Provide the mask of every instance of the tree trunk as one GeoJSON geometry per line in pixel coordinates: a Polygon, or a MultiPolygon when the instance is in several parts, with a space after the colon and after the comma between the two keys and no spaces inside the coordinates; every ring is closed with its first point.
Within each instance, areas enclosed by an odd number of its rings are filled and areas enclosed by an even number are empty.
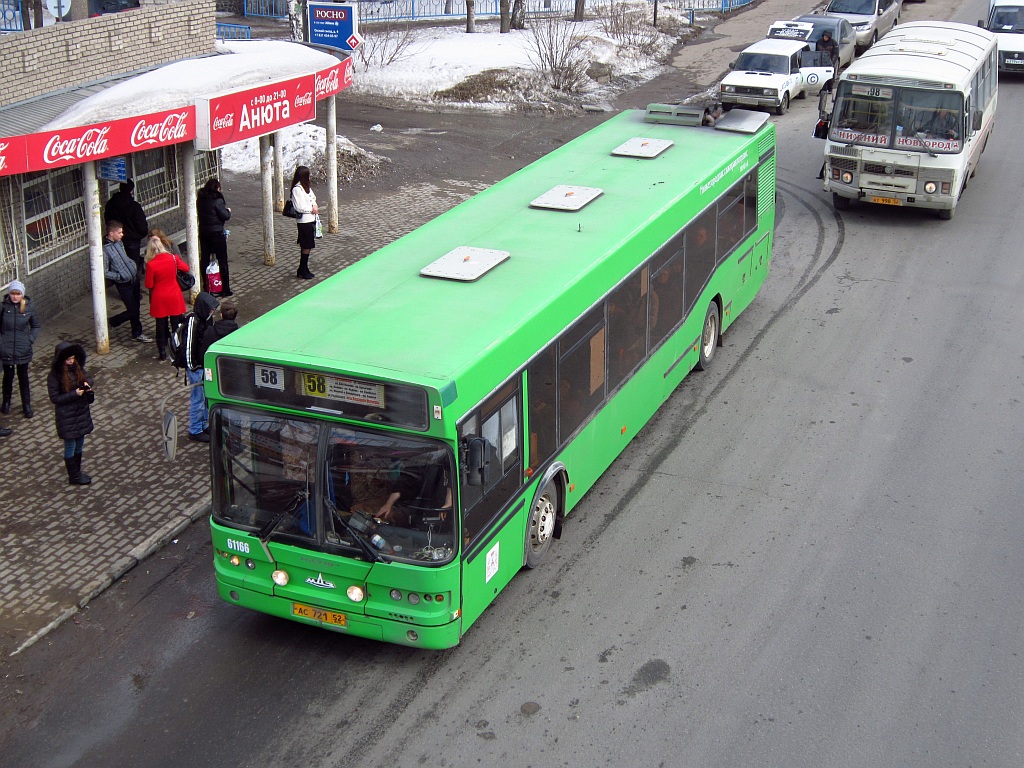
{"type": "Polygon", "coordinates": [[[510,9],[510,0],[499,0],[500,24],[499,32],[503,34],[509,33],[511,28],[510,9]]]}
{"type": "Polygon", "coordinates": [[[475,0],[466,0],[466,12],[467,16],[466,33],[475,33],[475,0]]]}
{"type": "Polygon", "coordinates": [[[585,4],[585,0],[575,0],[575,7],[573,19],[574,22],[580,22],[584,21],[585,4]]]}
{"type": "Polygon", "coordinates": [[[510,25],[512,29],[522,30],[526,28],[526,5],[525,0],[513,0],[511,15],[511,23],[510,25]]]}
{"type": "Polygon", "coordinates": [[[43,0],[33,0],[34,22],[35,28],[41,28],[44,26],[43,13],[43,0]]]}
{"type": "Polygon", "coordinates": [[[70,21],[87,19],[89,16],[89,4],[88,0],[69,0],[71,12],[70,15],[70,21]]]}

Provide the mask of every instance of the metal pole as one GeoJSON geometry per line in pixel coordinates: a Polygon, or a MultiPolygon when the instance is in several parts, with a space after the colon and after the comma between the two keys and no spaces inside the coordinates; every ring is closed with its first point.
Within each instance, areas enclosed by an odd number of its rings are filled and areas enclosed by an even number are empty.
{"type": "Polygon", "coordinates": [[[264,265],[273,267],[276,263],[276,256],[274,226],[274,200],[272,170],[273,160],[273,151],[271,147],[269,134],[259,138],[262,191],[263,234],[264,246],[264,265]]]}
{"type": "Polygon", "coordinates": [[[279,212],[283,211],[284,201],[284,180],[283,157],[281,144],[283,135],[279,132],[272,134],[271,139],[273,147],[273,166],[274,200],[274,211],[279,212]]]}
{"type": "Polygon", "coordinates": [[[185,142],[179,146],[179,158],[183,172],[183,182],[180,194],[183,198],[185,215],[186,245],[189,267],[196,280],[194,285],[188,294],[193,304],[203,283],[203,277],[200,273],[200,250],[198,232],[197,207],[197,190],[195,166],[195,147],[193,142],[185,142]]]}
{"type": "Polygon", "coordinates": [[[105,288],[105,274],[101,232],[100,193],[96,170],[95,160],[83,163],[83,178],[85,198],[86,220],[93,305],[96,350],[100,355],[109,353],[110,349],[107,316],[107,306],[105,288]]]}
{"type": "Polygon", "coordinates": [[[339,232],[338,188],[337,128],[336,123],[336,96],[332,95],[327,98],[326,134],[326,150],[328,185],[328,213],[327,232],[334,234],[339,232]]]}

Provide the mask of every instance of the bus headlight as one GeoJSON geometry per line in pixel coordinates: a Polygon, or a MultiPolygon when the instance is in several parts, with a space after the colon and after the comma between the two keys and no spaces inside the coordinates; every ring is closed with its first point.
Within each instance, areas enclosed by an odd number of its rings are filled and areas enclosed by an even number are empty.
{"type": "Polygon", "coordinates": [[[841,175],[841,181],[845,184],[852,184],[853,178],[853,174],[849,171],[844,171],[841,175]]]}
{"type": "Polygon", "coordinates": [[[935,182],[931,181],[924,184],[924,191],[928,194],[933,194],[937,191],[937,186],[935,182]]]}
{"type": "Polygon", "coordinates": [[[289,582],[289,576],[284,570],[275,570],[272,574],[272,579],[275,584],[282,587],[286,586],[289,582]]]}
{"type": "Polygon", "coordinates": [[[350,600],[357,603],[362,601],[364,598],[364,591],[359,585],[352,585],[347,588],[346,593],[350,600]]]}

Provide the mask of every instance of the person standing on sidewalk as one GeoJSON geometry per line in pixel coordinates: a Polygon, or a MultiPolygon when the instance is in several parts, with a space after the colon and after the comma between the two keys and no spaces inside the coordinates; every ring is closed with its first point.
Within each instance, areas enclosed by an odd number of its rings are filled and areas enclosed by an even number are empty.
{"type": "Polygon", "coordinates": [[[0,413],[10,413],[14,376],[17,371],[23,414],[25,418],[32,418],[34,414],[31,403],[30,384],[28,370],[33,354],[33,345],[40,331],[41,325],[30,298],[25,295],[25,288],[22,282],[16,280],[11,282],[1,305],[0,326],[0,360],[2,364],[2,401],[0,413]]]}
{"type": "Polygon", "coordinates": [[[203,289],[208,290],[206,271],[212,257],[219,265],[222,284],[221,296],[226,297],[233,295],[230,286],[226,233],[223,226],[231,217],[231,209],[227,206],[221,190],[221,184],[217,178],[210,178],[197,194],[197,210],[200,250],[200,276],[203,289]]]}
{"type": "Polygon", "coordinates": [[[119,184],[119,191],[113,194],[106,204],[104,211],[105,220],[109,223],[112,219],[121,222],[123,227],[123,243],[126,253],[136,264],[138,275],[142,274],[145,268],[142,253],[142,243],[147,239],[149,227],[144,208],[133,198],[134,182],[129,179],[119,184]]]}
{"type": "Polygon", "coordinates": [[[184,332],[185,366],[187,382],[191,384],[188,439],[194,442],[209,443],[210,439],[207,429],[208,413],[202,384],[204,376],[203,356],[204,352],[203,339],[218,306],[217,299],[206,291],[199,293],[194,304],[192,313],[187,316],[184,332]]]}
{"type": "Polygon", "coordinates": [[[146,250],[147,268],[145,276],[145,287],[150,290],[150,315],[156,320],[156,342],[158,350],[157,360],[167,359],[167,348],[172,331],[179,325],[187,309],[177,279],[178,269],[188,272],[189,266],[178,256],[170,252],[159,236],[153,236],[148,241],[146,250]]]}
{"type": "Polygon", "coordinates": [[[93,431],[90,407],[94,401],[93,380],[85,369],[86,353],[82,345],[62,340],[56,347],[53,361],[47,381],[48,394],[55,407],[55,420],[58,436],[64,440],[64,461],[70,485],[89,485],[93,480],[81,470],[85,436],[93,431]]]}
{"type": "Polygon", "coordinates": [[[295,276],[300,279],[312,279],[316,276],[308,268],[309,254],[315,247],[315,224],[318,211],[315,193],[311,190],[310,177],[310,171],[307,166],[299,165],[294,173],[291,188],[291,199],[293,207],[298,215],[297,220],[298,240],[301,254],[300,263],[295,276]]]}
{"type": "Polygon", "coordinates": [[[151,343],[152,339],[144,335],[140,317],[141,291],[137,265],[126,253],[123,243],[123,224],[112,218],[107,224],[107,235],[103,244],[105,277],[113,283],[126,309],[122,312],[108,319],[109,326],[116,328],[126,321],[130,322],[132,340],[144,343],[151,343]]]}

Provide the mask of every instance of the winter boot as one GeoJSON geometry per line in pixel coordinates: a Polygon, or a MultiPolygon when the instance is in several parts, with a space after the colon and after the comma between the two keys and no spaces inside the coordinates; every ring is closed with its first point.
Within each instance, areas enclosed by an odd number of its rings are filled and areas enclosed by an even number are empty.
{"type": "Polygon", "coordinates": [[[31,405],[31,397],[30,392],[26,390],[21,391],[21,398],[24,418],[31,418],[35,415],[31,405]]]}
{"type": "Polygon", "coordinates": [[[82,454],[77,454],[64,460],[67,468],[69,479],[69,483],[73,485],[86,485],[91,483],[91,477],[85,474],[81,470],[82,454]]]}
{"type": "Polygon", "coordinates": [[[9,414],[11,407],[11,402],[13,386],[13,380],[6,380],[3,382],[2,397],[2,405],[0,405],[0,413],[5,414],[9,414]]]}
{"type": "Polygon", "coordinates": [[[296,274],[296,277],[300,279],[312,279],[316,276],[308,269],[309,253],[303,253],[300,257],[300,264],[296,274]]]}

